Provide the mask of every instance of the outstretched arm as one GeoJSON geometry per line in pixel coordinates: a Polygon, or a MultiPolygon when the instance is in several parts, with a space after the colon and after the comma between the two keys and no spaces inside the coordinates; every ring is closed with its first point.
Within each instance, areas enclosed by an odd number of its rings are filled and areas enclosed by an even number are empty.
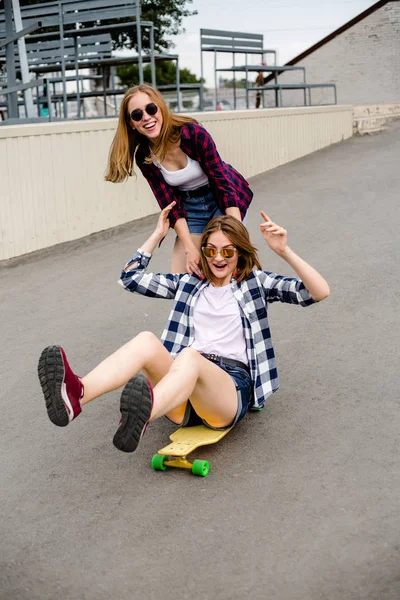
{"type": "Polygon", "coordinates": [[[301,258],[287,246],[287,230],[271,221],[267,214],[261,211],[261,215],[265,221],[260,224],[261,232],[265,240],[271,249],[288,263],[294,270],[314,300],[320,301],[326,298],[329,294],[330,290],[327,282],[314,268],[301,258]]]}
{"type": "Polygon", "coordinates": [[[152,253],[168,231],[168,214],[174,203],[170,203],[160,214],[156,227],[154,231],[142,246],[132,257],[125,266],[121,273],[119,282],[127,291],[134,292],[151,297],[164,298],[174,298],[180,279],[183,275],[165,274],[147,273],[146,269],[150,260],[152,253]]]}
{"type": "MultiPolygon", "coordinates": [[[[195,246],[191,238],[187,223],[184,218],[181,218],[176,221],[174,228],[183,245],[187,259],[187,272],[191,274],[194,273],[203,279],[203,275],[199,267],[200,254],[198,250],[195,246]]],[[[171,210],[175,206],[176,202],[174,201],[161,211],[155,230],[140,249],[149,254],[152,254],[159,244],[162,239],[167,235],[169,227],[169,222],[168,217],[171,210]]]]}
{"type": "Polygon", "coordinates": [[[146,253],[152,254],[159,244],[163,238],[167,235],[169,228],[169,223],[168,216],[171,209],[175,206],[176,202],[174,201],[161,211],[159,216],[155,230],[141,247],[141,250],[146,253]]]}

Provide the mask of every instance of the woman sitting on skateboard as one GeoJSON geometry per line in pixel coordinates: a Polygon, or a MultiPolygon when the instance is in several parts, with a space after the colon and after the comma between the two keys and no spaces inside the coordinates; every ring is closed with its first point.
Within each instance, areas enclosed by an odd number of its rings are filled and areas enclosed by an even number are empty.
{"type": "Polygon", "coordinates": [[[177,425],[192,423],[194,414],[209,428],[225,429],[239,422],[248,410],[262,407],[267,397],[278,388],[278,379],[267,314],[267,303],[277,301],[308,306],[329,296],[328,284],[321,275],[288,247],[286,230],[274,223],[262,212],[261,232],[269,247],[286,261],[301,279],[287,278],[261,269],[255,249],[244,226],[232,216],[219,216],[210,221],[203,234],[201,263],[204,274],[203,278],[188,274],[155,274],[145,272],[152,254],[169,229],[168,214],[173,206],[173,202],[161,212],[155,231],[129,261],[122,271],[120,282],[127,290],[147,296],[175,300],[161,342],[152,332],[142,332],[106,359],[82,379],[72,372],[62,347],[52,346],[45,349],[40,357],[38,371],[50,420],[58,426],[65,426],[78,416],[85,404],[107,392],[125,385],[120,400],[121,421],[112,441],[121,451],[130,452],[135,450],[149,422],[165,415],[177,425]]]}

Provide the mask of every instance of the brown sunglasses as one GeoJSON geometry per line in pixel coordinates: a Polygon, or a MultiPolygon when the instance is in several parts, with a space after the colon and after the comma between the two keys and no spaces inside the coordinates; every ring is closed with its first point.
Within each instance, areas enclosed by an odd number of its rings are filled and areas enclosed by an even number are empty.
{"type": "Polygon", "coordinates": [[[208,258],[212,258],[216,257],[218,253],[220,254],[222,258],[228,259],[233,258],[234,255],[237,250],[236,248],[223,248],[218,251],[216,248],[207,246],[203,246],[202,249],[203,255],[208,258]]]}

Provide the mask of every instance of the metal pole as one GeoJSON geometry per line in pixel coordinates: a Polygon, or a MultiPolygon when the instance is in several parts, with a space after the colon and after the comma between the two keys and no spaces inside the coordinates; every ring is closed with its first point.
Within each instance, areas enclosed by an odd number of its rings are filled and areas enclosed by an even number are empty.
{"type": "Polygon", "coordinates": [[[152,86],[156,88],[156,73],[155,68],[154,47],[154,27],[152,24],[150,27],[150,49],[151,55],[150,53],[151,63],[151,70],[152,86]]]}
{"type": "Polygon", "coordinates": [[[249,109],[249,100],[248,81],[248,55],[246,51],[245,56],[245,79],[246,99],[246,108],[249,109]]]}
{"type": "Polygon", "coordinates": [[[181,108],[180,86],[180,80],[179,63],[179,59],[177,56],[176,63],[176,76],[177,96],[177,112],[180,112],[181,108]]]}
{"type": "Polygon", "coordinates": [[[200,103],[200,111],[204,110],[203,109],[204,103],[204,89],[203,78],[204,80],[203,71],[203,56],[202,41],[202,37],[201,28],[200,31],[200,54],[201,72],[200,93],[200,99],[199,97],[200,103]]]}
{"type": "Polygon", "coordinates": [[[245,70],[245,74],[246,82],[245,80],[246,94],[246,108],[249,109],[249,100],[248,81],[248,71],[247,58],[247,54],[246,52],[245,70]]]}
{"type": "MultiPolygon", "coordinates": [[[[13,43],[11,43],[6,46],[7,87],[13,87],[17,83],[16,79],[15,56],[13,43]]],[[[8,111],[8,118],[19,118],[18,101],[18,92],[14,92],[7,95],[8,111]]],[[[6,38],[11,37],[13,33],[12,6],[12,0],[5,0],[6,38]]]]}
{"type": "Polygon", "coordinates": [[[140,83],[144,82],[143,70],[142,55],[141,30],[140,23],[140,0],[136,0],[136,28],[137,36],[138,56],[139,78],[140,83]]]}
{"type": "Polygon", "coordinates": [[[36,92],[37,106],[36,108],[37,116],[40,117],[40,109],[41,105],[40,98],[39,90],[39,86],[36,87],[36,92]]]}
{"type": "Polygon", "coordinates": [[[78,50],[78,36],[74,36],[74,43],[75,65],[76,76],[77,96],[77,116],[79,120],[81,117],[81,108],[80,104],[81,100],[80,95],[80,83],[79,79],[78,50]]]}
{"type": "Polygon", "coordinates": [[[45,79],[46,88],[47,94],[48,107],[49,115],[49,121],[53,120],[52,119],[52,115],[51,98],[50,85],[47,79],[45,79]]]}
{"type": "MultiPolygon", "coordinates": [[[[114,92],[115,88],[115,76],[116,68],[115,66],[111,66],[111,83],[112,89],[114,92]]],[[[116,116],[118,112],[117,105],[116,95],[114,93],[113,98],[115,112],[116,116]]]]}
{"type": "Polygon", "coordinates": [[[106,74],[104,64],[102,67],[102,74],[103,80],[102,78],[103,84],[103,98],[104,112],[104,116],[107,116],[107,98],[106,89],[107,85],[106,78],[106,74]]]}
{"type": "MultiPolygon", "coordinates": [[[[234,70],[233,75],[233,80],[234,98],[234,108],[235,110],[237,106],[236,89],[236,73],[234,70]]],[[[234,52],[232,53],[233,59],[233,65],[235,68],[235,54],[234,52]]]]}
{"type": "MultiPolygon", "coordinates": [[[[24,36],[18,39],[18,45],[22,78],[22,83],[28,83],[30,79],[25,42],[24,36]]],[[[23,28],[19,3],[19,0],[12,0],[15,28],[16,32],[20,32],[23,28]]],[[[34,108],[32,94],[32,89],[26,89],[24,92],[26,112],[27,118],[34,118],[34,108]]]]}
{"type": "Polygon", "coordinates": [[[65,77],[66,77],[65,63],[64,50],[64,39],[63,16],[63,9],[62,2],[58,2],[59,10],[59,16],[60,38],[60,46],[61,58],[62,76],[63,94],[64,118],[68,118],[68,111],[67,96],[66,81],[65,77]]]}
{"type": "Polygon", "coordinates": [[[217,103],[218,99],[217,92],[217,54],[216,50],[214,50],[214,76],[215,92],[214,97],[215,95],[215,110],[217,110],[217,103]]]}

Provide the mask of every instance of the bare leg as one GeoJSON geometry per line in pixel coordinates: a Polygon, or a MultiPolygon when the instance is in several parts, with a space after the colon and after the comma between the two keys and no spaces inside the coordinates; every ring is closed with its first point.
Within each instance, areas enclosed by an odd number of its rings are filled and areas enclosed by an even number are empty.
{"type": "Polygon", "coordinates": [[[221,369],[203,357],[195,350],[191,348],[184,349],[174,361],[171,356],[155,335],[149,332],[142,332],[102,362],[82,380],[85,389],[81,406],[101,395],[124,385],[142,369],[154,387],[154,404],[151,420],[166,415],[178,424],[182,422],[186,407],[189,396],[197,413],[213,426],[222,427],[232,422],[237,410],[237,396],[235,386],[231,377],[221,369]]]}
{"type": "MultiPolygon", "coordinates": [[[[167,373],[174,362],[173,358],[155,335],[150,332],[142,332],[132,340],[123,346],[97,366],[86,376],[82,380],[84,387],[84,395],[81,401],[81,406],[100,396],[105,393],[118,388],[125,384],[142,369],[154,388],[167,373]]],[[[187,401],[187,396],[181,406],[177,406],[166,415],[177,424],[181,424],[185,413],[187,401]]]]}
{"type": "Polygon", "coordinates": [[[150,332],[142,332],[103,361],[81,380],[84,386],[84,395],[81,402],[82,406],[94,399],[125,384],[143,368],[146,372],[152,384],[156,384],[168,371],[173,363],[173,359],[157,337],[150,332]]]}
{"type": "Polygon", "coordinates": [[[233,379],[219,367],[206,359],[194,349],[186,348],[180,353],[167,373],[154,388],[154,403],[151,415],[151,421],[168,413],[185,402],[189,398],[198,415],[204,419],[211,425],[215,427],[223,427],[229,425],[233,420],[237,411],[237,394],[233,379]]]}
{"type": "MultiPolygon", "coordinates": [[[[182,244],[178,237],[176,238],[174,246],[172,259],[171,266],[171,272],[174,273],[178,273],[178,274],[187,272],[186,265],[186,255],[182,244]]],[[[199,251],[200,249],[201,235],[191,234],[191,238],[194,244],[199,251]]]]}
{"type": "Polygon", "coordinates": [[[50,420],[58,426],[64,426],[80,414],[83,405],[96,398],[125,384],[121,397],[121,407],[122,421],[114,437],[114,444],[121,450],[132,452],[139,442],[148,421],[166,415],[178,423],[182,422],[188,397],[199,416],[215,427],[224,427],[232,422],[237,411],[237,396],[233,379],[224,371],[206,359],[193,348],[184,348],[174,361],[171,356],[155,335],[144,331],[107,358],[81,380],[71,371],[62,349],[57,346],[45,348],[39,361],[38,372],[43,391],[50,420]],[[153,386],[153,393],[144,377],[135,377],[143,369],[153,386]]]}
{"type": "Polygon", "coordinates": [[[150,421],[172,412],[173,410],[183,406],[189,396],[198,415],[207,421],[211,426],[218,427],[230,426],[237,412],[238,402],[234,381],[227,373],[206,359],[198,352],[191,348],[185,348],[179,354],[165,376],[152,389],[148,381],[141,375],[131,378],[122,392],[120,402],[121,420],[113,439],[113,444],[120,450],[126,452],[133,452],[137,447],[150,421]]]}

